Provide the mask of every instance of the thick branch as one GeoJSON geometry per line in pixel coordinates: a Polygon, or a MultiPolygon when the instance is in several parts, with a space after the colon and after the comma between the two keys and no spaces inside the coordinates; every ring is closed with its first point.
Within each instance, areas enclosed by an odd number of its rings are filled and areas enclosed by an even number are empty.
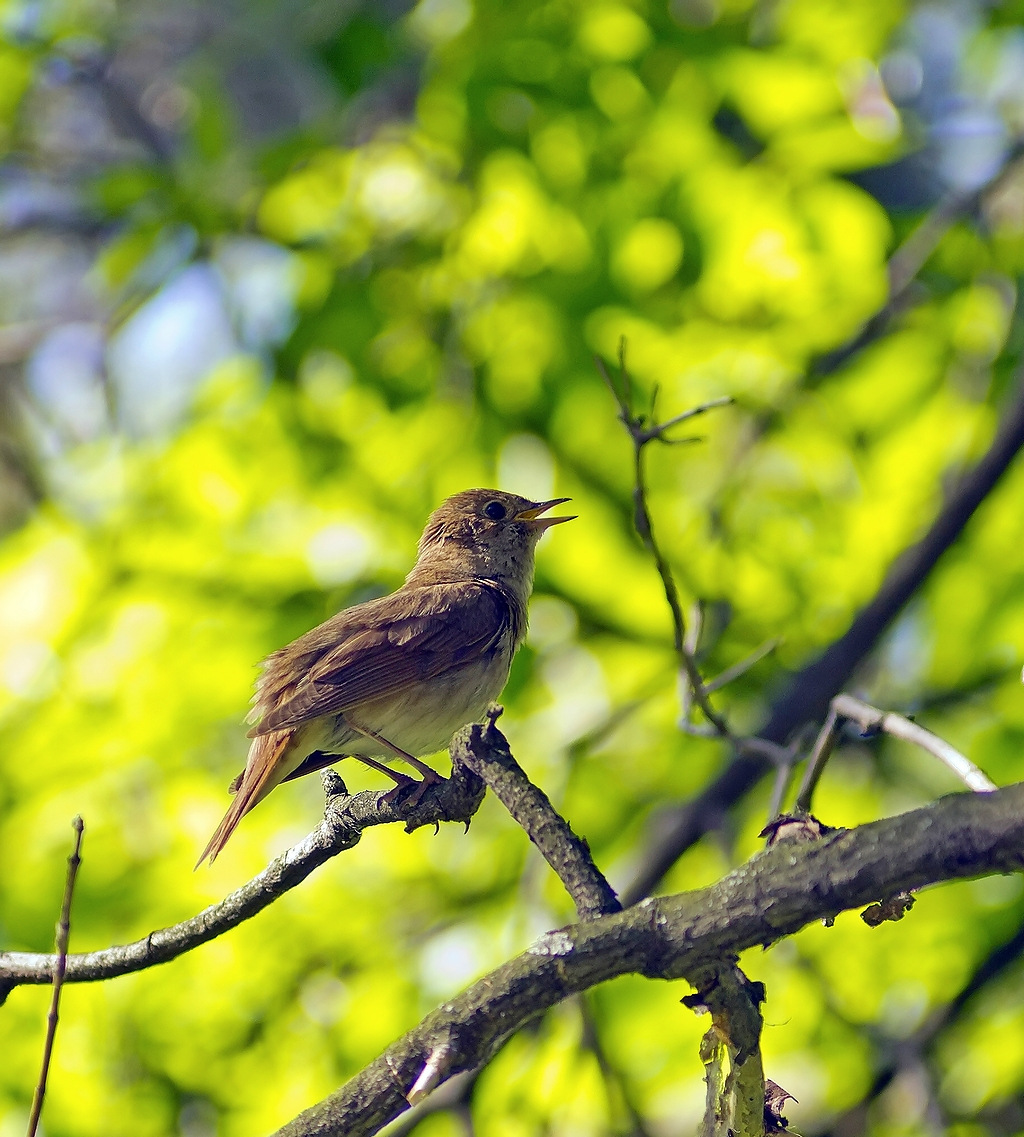
{"type": "Polygon", "coordinates": [[[506,1037],[549,1006],[611,978],[630,972],[654,978],[687,978],[712,961],[757,945],[768,945],[818,919],[861,906],[898,890],[913,890],[938,881],[1020,870],[1024,863],[1024,783],[989,794],[957,794],[919,810],[799,845],[780,842],[708,889],[645,901],[629,909],[543,935],[532,947],[442,1005],[342,1088],[280,1130],[277,1137],[357,1137],[375,1132],[406,1109],[412,1088],[423,1083],[424,1071],[444,1070],[435,1083],[485,1062],[506,1037]]]}
{"type": "Polygon", "coordinates": [[[577,836],[552,806],[546,794],[530,781],[511,753],[506,740],[494,724],[501,708],[491,707],[486,725],[474,724],[458,733],[452,743],[453,762],[460,762],[483,780],[527,834],[562,882],[574,903],[581,921],[620,910],[621,906],[607,881],[594,863],[586,842],[577,836]]]}
{"type": "MultiPolygon", "coordinates": [[[[990,448],[973,469],[963,477],[923,538],[897,558],[873,599],[857,615],[845,633],[795,676],[773,708],[766,723],[756,733],[757,737],[781,745],[803,723],[822,719],[830,701],[847,683],[855,668],[872,650],[912,596],[919,590],[944,552],[959,538],[972,515],[994,488],[1024,444],[1024,383],[1018,382],[1018,390],[1007,410],[990,448]]],[[[749,750],[737,756],[697,798],[676,810],[664,835],[651,847],[642,870],[624,893],[623,901],[628,904],[651,892],[676,860],[719,822],[724,812],[749,791],[769,768],[769,762],[749,750]]]]}
{"type": "MultiPolygon", "coordinates": [[[[455,762],[451,779],[429,787],[418,802],[409,805],[409,799],[390,802],[385,791],[347,795],[339,778],[333,774],[335,784],[343,790],[329,795],[323,821],[309,836],[273,861],[265,870],[222,901],[176,925],[152,933],[133,943],[67,957],[66,982],[103,980],[164,963],[228,931],[263,910],[279,896],[293,888],[327,860],[357,844],[366,827],[403,821],[408,831],[441,821],[461,821],[467,823],[478,809],[485,792],[483,783],[471,772],[455,762]]],[[[50,983],[57,960],[53,954],[10,952],[0,954],[0,1003],[16,985],[50,983]]]]}

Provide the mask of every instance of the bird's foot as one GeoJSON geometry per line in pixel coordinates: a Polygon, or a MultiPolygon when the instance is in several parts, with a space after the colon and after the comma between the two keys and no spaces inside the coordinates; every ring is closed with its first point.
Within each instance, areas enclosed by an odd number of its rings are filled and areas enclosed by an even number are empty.
{"type": "MultiPolygon", "coordinates": [[[[393,789],[387,792],[381,800],[390,805],[394,805],[410,785],[413,787],[409,797],[403,801],[404,805],[415,808],[419,805],[425,792],[429,786],[442,784],[447,780],[428,767],[424,767],[424,774],[422,780],[417,780],[405,775],[399,775],[402,779],[393,789]]],[[[397,772],[391,771],[393,778],[397,772]]]]}

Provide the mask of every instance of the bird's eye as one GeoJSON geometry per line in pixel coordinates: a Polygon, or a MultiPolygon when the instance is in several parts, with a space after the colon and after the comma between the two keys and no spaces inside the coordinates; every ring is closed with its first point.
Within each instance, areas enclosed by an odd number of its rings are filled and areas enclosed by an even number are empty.
{"type": "Polygon", "coordinates": [[[484,514],[489,518],[495,520],[503,520],[507,515],[507,509],[501,502],[495,501],[490,501],[485,506],[483,510],[484,514]]]}

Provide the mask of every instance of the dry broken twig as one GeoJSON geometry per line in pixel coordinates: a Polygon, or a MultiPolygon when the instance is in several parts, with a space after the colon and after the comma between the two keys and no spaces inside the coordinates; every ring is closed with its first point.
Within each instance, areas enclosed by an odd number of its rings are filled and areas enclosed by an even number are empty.
{"type": "Polygon", "coordinates": [[[81,848],[84,831],[84,823],[81,816],[76,816],[71,823],[75,834],[72,852],[68,858],[65,886],[56,934],[56,959],[53,970],[53,991],[47,1019],[47,1029],[39,1079],[34,1093],[27,1133],[28,1137],[35,1137],[40,1119],[59,1018],[59,1005],[66,974],[70,931],[70,914],[76,880],[81,861],[81,848]]]}

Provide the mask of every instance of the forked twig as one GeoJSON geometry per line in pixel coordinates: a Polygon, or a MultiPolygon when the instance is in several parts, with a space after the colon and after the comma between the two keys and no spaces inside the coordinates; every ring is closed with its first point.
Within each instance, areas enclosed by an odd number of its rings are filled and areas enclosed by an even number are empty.
{"type": "Polygon", "coordinates": [[[858,723],[864,731],[881,731],[920,747],[941,761],[962,780],[967,787],[974,792],[991,792],[998,788],[979,767],[949,743],[925,728],[898,713],[882,711],[853,696],[843,693],[834,698],[831,704],[839,716],[858,723]]]}
{"type": "Polygon", "coordinates": [[[53,971],[53,988],[39,1079],[34,1093],[27,1133],[28,1137],[35,1137],[43,1104],[59,1018],[59,1003],[66,973],[70,930],[70,913],[76,879],[81,860],[81,848],[85,824],[80,816],[76,816],[71,823],[75,833],[73,849],[69,857],[64,893],[56,933],[56,960],[53,971]]]}
{"type": "Polygon", "coordinates": [[[991,792],[998,788],[979,767],[944,739],[900,714],[881,710],[849,694],[843,693],[831,700],[829,715],[817,737],[795,805],[796,812],[809,812],[814,790],[836,742],[843,721],[856,722],[864,732],[883,732],[918,746],[940,760],[961,779],[972,792],[991,792]]]}

